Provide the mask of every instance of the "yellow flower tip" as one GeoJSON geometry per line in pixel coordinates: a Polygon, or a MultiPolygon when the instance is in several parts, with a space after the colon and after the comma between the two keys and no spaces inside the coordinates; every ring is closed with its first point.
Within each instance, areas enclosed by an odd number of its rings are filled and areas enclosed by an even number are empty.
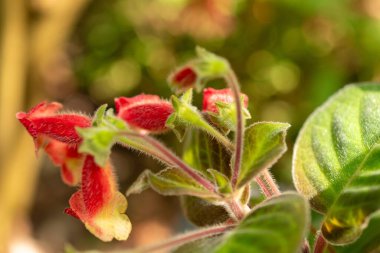
{"type": "Polygon", "coordinates": [[[124,213],[127,207],[127,201],[123,194],[117,191],[113,199],[108,205],[104,207],[102,211],[97,214],[91,221],[85,223],[86,228],[93,234],[101,240],[106,242],[110,241],[114,238],[117,240],[127,240],[131,231],[132,227],[131,223],[128,217],[124,213]]]}

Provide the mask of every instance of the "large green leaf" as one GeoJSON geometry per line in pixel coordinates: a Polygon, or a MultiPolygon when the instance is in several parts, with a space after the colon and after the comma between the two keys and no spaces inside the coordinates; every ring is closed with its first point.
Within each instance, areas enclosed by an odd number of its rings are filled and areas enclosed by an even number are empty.
{"type": "Polygon", "coordinates": [[[184,214],[189,221],[195,225],[200,226],[206,226],[220,224],[226,221],[230,216],[226,210],[223,206],[213,204],[213,203],[203,199],[197,197],[189,196],[183,196],[181,199],[181,204],[184,211],[184,214]]]}
{"type": "Polygon", "coordinates": [[[326,215],[322,228],[323,236],[332,244],[344,244],[354,241],[359,237],[371,214],[380,208],[380,84],[367,83],[360,85],[350,85],[340,91],[314,113],[307,121],[302,129],[295,146],[293,169],[293,176],[296,188],[310,199],[313,208],[326,215]]]}
{"type": "MultiPolygon", "coordinates": [[[[231,154],[225,147],[214,139],[209,134],[197,129],[193,129],[188,132],[185,144],[185,149],[183,155],[184,161],[207,177],[212,181],[214,181],[220,192],[228,193],[230,188],[230,183],[227,177],[231,174],[230,164],[231,154]]],[[[199,226],[203,226],[221,223],[226,220],[229,216],[224,207],[216,205],[206,200],[203,200],[199,198],[184,196],[182,199],[182,207],[187,218],[194,224],[199,226]]]]}
{"type": "Polygon", "coordinates": [[[262,170],[270,168],[283,154],[287,148],[285,141],[286,132],[290,125],[286,123],[270,122],[259,122],[253,124],[246,129],[245,134],[244,147],[242,165],[239,175],[238,182],[238,186],[242,186],[248,183],[262,170]]]}
{"type": "Polygon", "coordinates": [[[270,252],[283,253],[297,253],[303,245],[304,239],[309,226],[310,215],[308,202],[300,195],[296,193],[284,193],[284,194],[268,199],[256,206],[246,218],[234,229],[220,236],[200,240],[184,245],[177,250],[176,253],[192,252],[225,253],[266,253],[270,252]],[[206,251],[201,248],[206,246],[206,251]],[[204,245],[200,248],[198,245],[204,245]]]}
{"type": "Polygon", "coordinates": [[[183,158],[185,162],[193,167],[199,171],[206,176],[209,176],[212,180],[211,174],[206,170],[211,169],[217,170],[227,176],[230,176],[231,172],[230,165],[231,154],[223,145],[218,142],[205,132],[199,130],[193,129],[188,134],[185,145],[185,149],[183,154],[183,158]]]}
{"type": "Polygon", "coordinates": [[[216,235],[216,236],[209,237],[197,240],[194,241],[183,245],[171,252],[174,253],[211,253],[221,242],[224,236],[220,235],[216,235]]]}
{"type": "Polygon", "coordinates": [[[310,214],[308,204],[306,200],[301,196],[295,193],[285,193],[281,195],[267,200],[257,206],[252,210],[251,214],[246,217],[236,229],[226,234],[222,244],[218,246],[214,253],[232,253],[236,252],[243,253],[265,253],[269,252],[284,253],[296,253],[302,246],[309,226],[310,214]]]}
{"type": "Polygon", "coordinates": [[[377,212],[371,219],[368,226],[363,232],[362,236],[356,241],[352,244],[345,246],[341,247],[337,247],[335,248],[337,253],[350,253],[354,252],[367,253],[376,253],[380,252],[380,239],[379,241],[380,235],[380,212],[377,212]]]}

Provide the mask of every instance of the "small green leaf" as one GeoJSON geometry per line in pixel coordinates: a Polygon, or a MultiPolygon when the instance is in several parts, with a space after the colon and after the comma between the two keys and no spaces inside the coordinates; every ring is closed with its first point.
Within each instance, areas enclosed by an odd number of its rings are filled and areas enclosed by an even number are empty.
{"type": "Polygon", "coordinates": [[[127,191],[127,195],[143,192],[149,186],[157,192],[163,195],[182,195],[197,196],[205,198],[211,197],[215,197],[214,195],[210,194],[210,192],[202,186],[196,181],[187,174],[180,169],[176,168],[167,168],[155,174],[149,170],[145,170],[132,185],[127,191]]]}
{"type": "Polygon", "coordinates": [[[191,125],[190,126],[202,128],[204,127],[205,121],[202,115],[196,107],[191,104],[192,89],[190,89],[184,94],[183,94],[181,98],[177,98],[177,97],[173,95],[171,96],[171,100],[174,110],[175,110],[176,118],[173,123],[181,123],[187,126],[191,125]]]}
{"type": "Polygon", "coordinates": [[[226,74],[227,74],[230,69],[230,66],[228,61],[222,57],[219,56],[210,52],[203,48],[197,46],[196,50],[198,57],[198,61],[195,62],[195,66],[200,74],[201,79],[212,79],[222,77],[226,74]]]}
{"type": "Polygon", "coordinates": [[[270,122],[259,122],[253,124],[245,130],[245,134],[242,166],[239,174],[238,185],[240,187],[248,183],[262,170],[270,168],[284,153],[287,149],[285,141],[286,133],[290,125],[286,123],[270,122]]]}
{"type": "MultiPolygon", "coordinates": [[[[192,128],[196,128],[201,130],[207,133],[213,137],[224,145],[230,149],[233,149],[233,145],[231,144],[230,140],[215,128],[205,120],[202,114],[196,107],[191,104],[192,96],[192,89],[189,89],[180,99],[172,95],[171,100],[175,112],[167,119],[166,126],[174,130],[178,128],[181,129],[192,128]]],[[[177,135],[182,132],[178,132],[177,135]]]]}
{"type": "Polygon", "coordinates": [[[270,252],[283,253],[292,253],[299,252],[309,227],[310,216],[308,203],[301,195],[294,193],[285,193],[267,200],[256,206],[246,218],[239,224],[237,228],[225,234],[222,239],[222,242],[213,253],[266,253],[270,252]]]}
{"type": "Polygon", "coordinates": [[[78,128],[76,129],[78,133],[83,139],[83,140],[79,148],[79,152],[93,155],[95,158],[95,162],[100,165],[104,166],[111,152],[111,148],[115,141],[115,132],[107,128],[103,127],[92,127],[90,128],[78,128]]]}
{"type": "Polygon", "coordinates": [[[168,168],[163,170],[156,174],[149,173],[149,181],[150,185],[154,190],[163,195],[187,195],[205,197],[211,197],[210,192],[193,179],[180,169],[176,168],[168,168]]]}
{"type": "Polygon", "coordinates": [[[83,139],[83,140],[79,148],[79,152],[90,154],[94,156],[96,163],[102,166],[105,164],[111,152],[111,148],[117,140],[117,135],[120,130],[128,130],[127,126],[124,121],[116,117],[113,113],[113,109],[106,110],[107,105],[103,105],[96,111],[93,122],[93,126],[89,128],[78,128],[76,129],[78,133],[83,139]]]}
{"type": "Polygon", "coordinates": [[[104,104],[98,108],[95,113],[93,119],[93,126],[100,126],[102,123],[104,119],[105,114],[107,109],[107,104],[104,104]]]}
{"type": "Polygon", "coordinates": [[[183,196],[181,199],[181,204],[184,211],[185,216],[189,221],[195,225],[200,226],[206,226],[219,224],[224,222],[230,217],[228,213],[223,206],[213,204],[212,202],[197,197],[189,196],[183,196]]]}
{"type": "Polygon", "coordinates": [[[166,122],[166,126],[171,129],[176,136],[179,141],[181,142],[183,141],[188,129],[190,129],[189,128],[179,122],[177,122],[177,115],[176,113],[172,113],[168,118],[166,122]]]}
{"type": "MultiPolygon", "coordinates": [[[[216,104],[218,111],[217,113],[211,112],[207,112],[208,115],[212,122],[225,132],[232,130],[232,131],[236,131],[236,105],[233,103],[227,103],[219,101],[217,101],[216,104]]],[[[243,116],[245,120],[250,119],[251,117],[250,112],[245,108],[243,108],[243,116]]],[[[242,105],[244,99],[242,95],[241,101],[242,99],[242,105]]]]}
{"type": "Polygon", "coordinates": [[[232,191],[232,187],[229,179],[222,173],[216,170],[212,169],[208,169],[207,171],[211,174],[218,189],[220,193],[231,193],[232,191]]]}
{"type": "Polygon", "coordinates": [[[293,161],[293,177],[297,190],[309,198],[313,208],[326,215],[321,229],[324,237],[332,244],[346,244],[355,241],[361,234],[370,216],[380,208],[380,84],[367,83],[360,85],[351,85],[347,86],[332,97],[308,119],[300,133],[296,143],[293,161]]]}
{"type": "Polygon", "coordinates": [[[150,185],[149,182],[148,178],[150,173],[152,173],[148,170],[144,170],[146,171],[143,171],[128,189],[126,193],[127,197],[128,196],[132,194],[138,194],[149,188],[150,185]]]}

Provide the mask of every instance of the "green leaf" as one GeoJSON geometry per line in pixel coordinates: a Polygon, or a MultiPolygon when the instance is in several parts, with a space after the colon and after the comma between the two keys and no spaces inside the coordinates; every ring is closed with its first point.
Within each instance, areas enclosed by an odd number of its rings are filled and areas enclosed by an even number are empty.
{"type": "Polygon", "coordinates": [[[310,199],[313,208],[326,215],[322,228],[323,235],[331,244],[346,244],[352,242],[358,238],[365,227],[371,214],[380,209],[380,85],[372,83],[368,83],[360,85],[351,85],[347,86],[332,97],[308,119],[300,133],[296,143],[293,161],[293,176],[296,188],[310,199]]]}
{"type": "Polygon", "coordinates": [[[207,170],[211,168],[220,172],[229,177],[231,172],[230,165],[231,155],[229,151],[221,144],[214,139],[206,133],[195,129],[189,131],[185,144],[185,149],[183,154],[183,158],[185,162],[203,174],[211,179],[207,170]]]}
{"type": "Polygon", "coordinates": [[[187,174],[180,169],[176,168],[167,168],[162,170],[156,174],[148,170],[144,171],[128,190],[127,195],[141,192],[149,186],[157,192],[163,195],[182,195],[197,196],[205,198],[214,197],[214,195],[211,195],[209,191],[202,186],[196,181],[187,174]]]}
{"type": "Polygon", "coordinates": [[[78,128],[76,129],[78,133],[83,139],[83,140],[79,148],[79,152],[90,154],[94,156],[96,163],[102,166],[105,164],[111,152],[111,148],[117,140],[117,135],[120,130],[127,130],[127,126],[124,121],[118,118],[113,114],[113,110],[111,108],[106,112],[107,105],[101,105],[95,113],[93,122],[93,126],[89,128],[78,128]]]}
{"type": "Polygon", "coordinates": [[[175,111],[168,119],[165,126],[174,130],[179,130],[174,132],[179,138],[181,142],[182,138],[182,134],[184,129],[191,128],[195,128],[204,131],[215,138],[217,140],[230,149],[233,149],[233,145],[231,144],[230,140],[209,123],[204,118],[202,114],[196,107],[191,104],[192,100],[192,89],[190,89],[184,93],[180,99],[173,95],[171,98],[171,102],[175,111]]]}
{"type": "Polygon", "coordinates": [[[95,162],[100,165],[104,166],[111,152],[111,149],[115,141],[115,132],[107,128],[103,127],[94,127],[90,128],[80,128],[76,129],[78,133],[83,139],[83,140],[79,148],[80,153],[85,153],[93,155],[95,158],[95,162]]]}
{"type": "Polygon", "coordinates": [[[336,247],[335,249],[337,253],[350,253],[354,252],[367,253],[371,253],[380,252],[380,228],[379,230],[380,224],[380,212],[376,212],[370,220],[368,227],[364,230],[362,236],[356,241],[352,244],[342,247],[336,247]]]}
{"type": "Polygon", "coordinates": [[[230,66],[228,61],[222,57],[219,56],[210,52],[203,48],[197,46],[196,50],[198,57],[198,61],[195,61],[195,65],[202,79],[212,79],[222,77],[227,74],[227,73],[230,69],[230,66]]]}
{"type": "Polygon", "coordinates": [[[222,244],[217,247],[214,253],[232,253],[236,252],[243,253],[266,253],[270,252],[283,253],[294,253],[299,251],[303,244],[304,239],[308,230],[310,217],[308,202],[301,195],[294,193],[284,193],[284,194],[268,199],[255,207],[251,212],[241,223],[238,227],[230,232],[226,233],[222,240],[222,244]]]}
{"type": "Polygon", "coordinates": [[[148,179],[151,172],[148,170],[144,170],[146,171],[143,171],[128,189],[126,193],[127,197],[128,196],[132,194],[138,194],[147,189],[150,187],[149,181],[148,179]]]}
{"type": "Polygon", "coordinates": [[[93,118],[93,122],[92,124],[93,126],[97,126],[101,125],[104,119],[105,114],[107,109],[107,104],[104,104],[98,108],[95,113],[93,118]]]}
{"type": "Polygon", "coordinates": [[[232,191],[232,187],[229,179],[222,173],[216,170],[212,169],[208,169],[207,171],[211,174],[218,189],[220,193],[231,193],[232,191]]]}
{"type": "Polygon", "coordinates": [[[197,197],[189,196],[183,196],[181,199],[181,205],[183,209],[185,216],[189,221],[195,225],[200,226],[206,226],[220,224],[226,221],[230,216],[223,206],[213,204],[212,202],[197,197]]]}
{"type": "Polygon", "coordinates": [[[253,124],[246,129],[245,134],[242,166],[240,170],[238,181],[238,186],[242,186],[248,183],[261,171],[269,168],[284,154],[287,149],[285,141],[286,133],[290,125],[286,123],[270,122],[259,122],[253,124]]]}
{"type": "Polygon", "coordinates": [[[176,253],[211,253],[216,246],[221,243],[222,238],[224,237],[220,235],[216,235],[216,236],[204,238],[202,239],[196,240],[192,242],[183,245],[171,252],[176,253]]]}
{"type": "MultiPolygon", "coordinates": [[[[217,113],[213,112],[206,112],[208,115],[210,120],[221,129],[225,130],[223,132],[227,133],[232,130],[232,131],[236,131],[236,105],[233,103],[227,103],[219,101],[217,101],[216,104],[218,111],[217,113]]],[[[250,119],[251,115],[247,108],[243,108],[243,114],[244,120],[250,119]]],[[[242,96],[241,95],[242,105],[243,103],[244,97],[242,96]]]]}

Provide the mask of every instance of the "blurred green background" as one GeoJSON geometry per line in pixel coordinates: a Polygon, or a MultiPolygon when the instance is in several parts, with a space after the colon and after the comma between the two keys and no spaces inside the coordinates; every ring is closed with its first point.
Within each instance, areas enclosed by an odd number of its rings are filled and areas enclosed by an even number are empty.
{"type": "MultiPolygon", "coordinates": [[[[79,249],[107,249],[131,247],[162,240],[177,232],[192,227],[183,219],[178,199],[163,197],[151,191],[129,198],[128,212],[134,227],[130,239],[126,242],[102,243],[85,230],[81,223],[63,214],[69,197],[75,190],[67,187],[60,181],[59,170],[42,155],[36,160],[32,141],[14,117],[16,111],[26,110],[41,100],[54,100],[62,102],[68,109],[91,114],[97,106],[106,103],[113,107],[113,98],[119,96],[132,96],[142,92],[158,94],[167,99],[172,92],[165,81],[170,71],[193,56],[195,46],[199,45],[225,57],[230,61],[242,84],[242,91],[250,97],[249,107],[254,121],[265,120],[289,122],[292,126],[288,138],[289,151],[272,170],[282,190],[291,189],[291,157],[293,144],[300,128],[309,114],[339,88],[351,82],[380,81],[380,0],[320,0],[316,1],[272,0],[70,0],[63,1],[44,0],[0,0],[0,225],[0,252],[24,253],[47,252],[61,252],[67,242],[79,249]]],[[[116,146],[113,158],[121,189],[123,193],[143,169],[160,170],[156,161],[116,146]]],[[[176,150],[180,150],[180,146],[172,134],[160,137],[176,150]]],[[[195,101],[201,101],[199,93],[195,101]]]]}

